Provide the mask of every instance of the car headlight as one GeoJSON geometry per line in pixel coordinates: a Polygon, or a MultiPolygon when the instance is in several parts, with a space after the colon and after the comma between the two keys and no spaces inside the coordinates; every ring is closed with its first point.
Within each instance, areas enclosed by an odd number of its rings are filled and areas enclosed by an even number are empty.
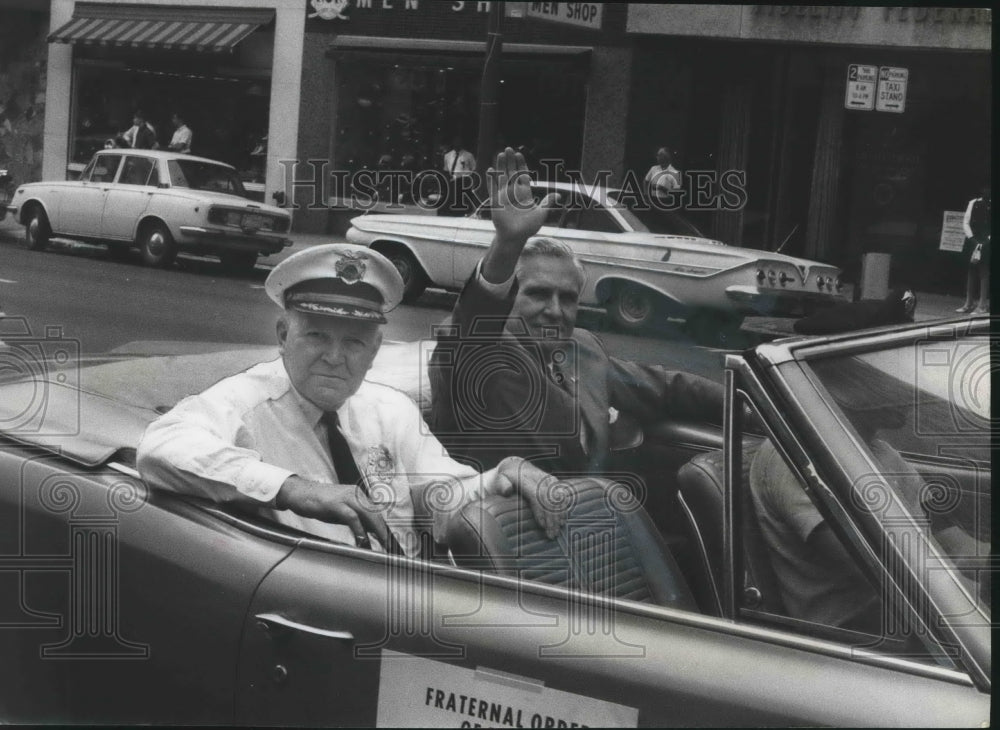
{"type": "Polygon", "coordinates": [[[836,277],[834,281],[834,287],[837,292],[841,292],[843,288],[843,284],[839,278],[840,277],[836,277]]]}
{"type": "Polygon", "coordinates": [[[759,284],[763,284],[766,277],[765,273],[763,269],[756,269],[756,278],[759,284]]]}
{"type": "Polygon", "coordinates": [[[773,286],[776,280],[776,274],[773,269],[769,269],[767,273],[767,277],[770,284],[773,286]]]}
{"type": "Polygon", "coordinates": [[[785,286],[787,282],[794,281],[793,277],[787,274],[786,272],[782,271],[779,276],[779,281],[782,286],[785,286]]]}
{"type": "Polygon", "coordinates": [[[826,278],[819,274],[816,278],[817,288],[822,289],[826,283],[826,278]]]}

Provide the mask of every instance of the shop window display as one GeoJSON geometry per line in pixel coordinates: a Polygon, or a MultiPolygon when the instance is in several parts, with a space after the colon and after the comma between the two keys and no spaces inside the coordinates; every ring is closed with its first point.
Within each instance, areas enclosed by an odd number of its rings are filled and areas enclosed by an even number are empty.
{"type": "MultiPolygon", "coordinates": [[[[468,150],[476,151],[481,70],[473,65],[448,65],[447,60],[381,64],[344,59],[337,63],[338,103],[334,159],[334,169],[351,173],[366,170],[444,171],[444,156],[458,136],[468,150]]],[[[544,64],[523,64],[504,69],[497,146],[522,147],[530,157],[559,159],[571,168],[579,165],[585,96],[583,75],[567,74],[561,67],[546,68],[544,64]]],[[[429,198],[435,194],[432,183],[419,188],[429,198]]],[[[477,161],[478,168],[485,169],[484,161],[477,161]]]]}
{"type": "Polygon", "coordinates": [[[270,85],[266,79],[236,78],[194,69],[172,70],[170,65],[106,63],[79,63],[76,69],[73,132],[70,144],[70,163],[85,164],[96,151],[112,143],[131,126],[134,112],[140,108],[152,126],[160,149],[166,149],[174,130],[170,117],[176,109],[181,111],[187,124],[193,131],[192,154],[225,162],[234,166],[243,182],[263,183],[269,107],[270,85]]]}

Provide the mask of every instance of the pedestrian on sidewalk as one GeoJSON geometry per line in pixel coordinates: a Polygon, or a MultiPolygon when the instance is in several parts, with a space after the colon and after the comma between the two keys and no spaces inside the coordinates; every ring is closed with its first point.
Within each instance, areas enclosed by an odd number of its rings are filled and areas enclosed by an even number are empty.
{"type": "Polygon", "coordinates": [[[651,200],[655,200],[665,203],[669,203],[670,193],[681,188],[681,172],[673,166],[673,155],[669,147],[662,147],[657,150],[656,157],[657,163],[650,168],[646,174],[644,180],[646,191],[651,200]]]}
{"type": "Polygon", "coordinates": [[[970,200],[962,223],[966,238],[963,255],[968,262],[965,303],[955,311],[961,313],[970,313],[975,305],[975,314],[989,313],[989,283],[991,220],[991,189],[989,184],[982,189],[981,197],[970,200]],[[974,304],[974,293],[977,277],[979,282],[978,304],[974,304]]]}
{"type": "Polygon", "coordinates": [[[172,123],[175,129],[170,143],[168,149],[190,155],[193,136],[192,130],[188,127],[182,114],[178,112],[174,112],[171,118],[172,123]]]}

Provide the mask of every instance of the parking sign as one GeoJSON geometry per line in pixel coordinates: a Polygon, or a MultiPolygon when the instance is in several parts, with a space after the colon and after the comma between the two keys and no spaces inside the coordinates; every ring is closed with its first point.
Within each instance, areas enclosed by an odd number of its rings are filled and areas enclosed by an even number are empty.
{"type": "Polygon", "coordinates": [[[845,96],[845,109],[872,110],[874,106],[876,83],[878,77],[876,65],[849,64],[848,69],[847,82],[845,96]]]}
{"type": "Polygon", "coordinates": [[[905,109],[908,75],[908,68],[884,67],[879,68],[878,89],[876,99],[876,111],[902,113],[905,109]]]}

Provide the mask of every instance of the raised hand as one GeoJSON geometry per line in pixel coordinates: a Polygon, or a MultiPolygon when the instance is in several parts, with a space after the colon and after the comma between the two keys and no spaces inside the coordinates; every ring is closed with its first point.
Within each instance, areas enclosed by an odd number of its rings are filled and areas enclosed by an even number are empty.
{"type": "Polygon", "coordinates": [[[544,223],[549,209],[555,204],[558,197],[554,194],[547,195],[539,204],[533,201],[530,183],[530,175],[523,155],[508,147],[497,156],[495,166],[486,171],[493,220],[498,236],[522,242],[535,235],[544,223]]]}
{"type": "Polygon", "coordinates": [[[549,210],[556,205],[559,196],[551,193],[536,204],[533,200],[530,183],[530,176],[523,155],[508,147],[497,156],[495,166],[488,169],[486,174],[492,217],[496,235],[484,259],[482,273],[488,281],[497,283],[505,281],[512,275],[518,258],[528,238],[536,234],[544,223],[549,210]]]}

